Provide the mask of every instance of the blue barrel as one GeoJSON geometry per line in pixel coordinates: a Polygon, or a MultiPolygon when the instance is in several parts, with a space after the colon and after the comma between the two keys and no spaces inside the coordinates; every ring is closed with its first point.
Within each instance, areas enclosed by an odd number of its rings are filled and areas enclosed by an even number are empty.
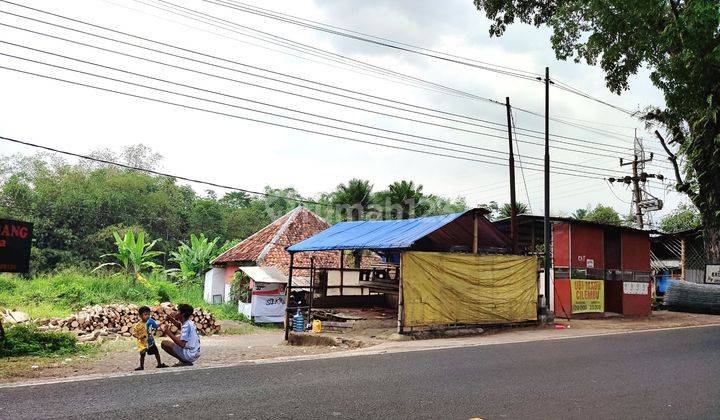
{"type": "Polygon", "coordinates": [[[300,311],[299,308],[297,312],[292,319],[292,323],[293,331],[298,332],[304,332],[305,330],[305,322],[304,317],[300,311]]]}

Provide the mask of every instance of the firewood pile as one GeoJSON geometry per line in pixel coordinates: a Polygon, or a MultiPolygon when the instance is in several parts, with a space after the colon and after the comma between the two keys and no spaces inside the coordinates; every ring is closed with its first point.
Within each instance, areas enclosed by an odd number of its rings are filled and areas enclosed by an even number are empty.
{"type": "MultiPolygon", "coordinates": [[[[68,331],[77,332],[79,341],[92,341],[99,337],[118,336],[130,337],[133,324],[139,322],[138,305],[130,304],[112,304],[110,305],[97,305],[86,307],[71,316],[64,318],[53,318],[45,320],[41,323],[40,329],[50,331],[68,331]]],[[[198,333],[202,335],[209,335],[219,332],[220,327],[210,312],[206,311],[201,308],[195,308],[191,319],[196,325],[198,333]]],[[[150,308],[152,317],[162,326],[167,325],[173,333],[178,333],[179,328],[167,320],[176,310],[176,305],[167,302],[150,308]]],[[[163,335],[162,331],[157,331],[156,335],[163,335]]]]}

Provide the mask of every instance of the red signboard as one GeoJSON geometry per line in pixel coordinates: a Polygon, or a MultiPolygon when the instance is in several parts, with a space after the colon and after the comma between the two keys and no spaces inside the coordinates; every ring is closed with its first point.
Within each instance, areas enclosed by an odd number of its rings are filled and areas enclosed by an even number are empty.
{"type": "Polygon", "coordinates": [[[4,219],[0,219],[0,272],[10,272],[27,273],[29,269],[29,264],[31,244],[32,232],[33,225],[31,223],[4,219]]]}

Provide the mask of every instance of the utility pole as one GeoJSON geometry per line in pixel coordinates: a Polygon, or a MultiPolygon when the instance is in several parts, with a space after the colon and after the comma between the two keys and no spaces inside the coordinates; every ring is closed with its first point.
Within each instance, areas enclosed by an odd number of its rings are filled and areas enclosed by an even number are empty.
{"type": "Polygon", "coordinates": [[[509,162],[510,196],[510,202],[511,206],[510,213],[510,217],[511,221],[510,225],[511,237],[512,251],[514,254],[518,254],[517,209],[515,179],[515,173],[514,152],[512,136],[512,128],[510,99],[506,96],[506,107],[507,117],[509,148],[509,162]]]}
{"type": "MultiPolygon", "coordinates": [[[[635,205],[635,210],[636,222],[639,228],[642,229],[644,228],[643,215],[642,211],[640,207],[641,195],[640,185],[638,177],[638,164],[639,160],[637,155],[635,155],[631,163],[632,167],[633,192],[635,205]]],[[[621,161],[621,167],[623,164],[621,161]]]]}
{"type": "Polygon", "coordinates": [[[549,138],[549,87],[550,83],[549,76],[549,67],[546,67],[545,72],[545,144],[544,167],[544,261],[544,271],[545,303],[546,310],[548,315],[550,314],[550,298],[551,254],[550,250],[551,242],[550,207],[550,161],[549,138]]]}
{"type": "Polygon", "coordinates": [[[650,153],[650,157],[646,159],[641,159],[636,153],[631,162],[625,162],[623,158],[620,158],[620,166],[626,166],[630,165],[632,170],[632,176],[621,176],[617,178],[612,177],[607,180],[612,183],[619,182],[633,186],[633,202],[637,227],[643,229],[645,225],[643,217],[643,210],[650,211],[660,210],[663,206],[663,201],[653,197],[643,201],[643,189],[639,183],[646,183],[649,178],[655,178],[662,181],[665,177],[661,174],[651,174],[639,171],[640,166],[653,160],[653,153],[650,153]]]}

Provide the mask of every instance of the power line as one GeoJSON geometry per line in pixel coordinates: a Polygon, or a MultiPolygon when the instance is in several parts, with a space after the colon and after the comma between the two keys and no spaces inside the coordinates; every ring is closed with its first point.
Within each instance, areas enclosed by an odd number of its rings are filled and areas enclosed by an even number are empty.
{"type": "MultiPolygon", "coordinates": [[[[209,57],[238,65],[288,77],[357,94],[437,112],[496,125],[504,126],[504,124],[453,113],[438,110],[392,100],[342,88],[265,69],[207,54],[119,31],[109,28],[25,6],[19,6],[65,19],[161,45],[209,57]]],[[[237,72],[309,89],[309,87],[256,74],[226,67],[183,56],[162,51],[100,35],[5,11],[0,11],[2,13],[38,22],[95,37],[167,55],[237,72]]],[[[6,24],[1,24],[14,28],[86,46],[129,56],[147,61],[157,62],[149,59],[126,54],[76,41],[6,24]]],[[[350,99],[367,102],[400,110],[417,113],[424,115],[428,114],[351,97],[331,92],[314,89],[326,93],[340,96],[350,99]]],[[[561,135],[552,135],[555,137],[578,140],[584,143],[594,144],[609,147],[614,146],[603,143],[561,135]]],[[[473,125],[498,131],[503,131],[506,129],[500,129],[437,116],[429,115],[433,117],[473,125]]],[[[556,146],[554,148],[580,153],[597,155],[598,153],[556,146]]],[[[484,135],[490,135],[449,126],[441,125],[442,127],[484,135]]],[[[542,134],[542,132],[518,127],[517,129],[535,133],[542,134]]],[[[576,145],[574,142],[555,140],[556,143],[576,145]]],[[[514,108],[535,115],[539,114],[516,107],[514,108]]],[[[615,151],[606,149],[594,149],[606,152],[615,153],[615,151]]],[[[601,155],[600,156],[617,158],[619,156],[601,155]]],[[[528,137],[542,139],[542,137],[527,135],[528,137]]],[[[0,0],[7,3],[16,4],[5,0],[0,0]]],[[[525,142],[532,145],[537,143],[525,142]]],[[[295,93],[288,94],[299,95],[295,93]]]]}
{"type": "Polygon", "coordinates": [[[526,195],[528,202],[528,206],[531,213],[532,213],[532,206],[530,202],[529,192],[527,186],[526,178],[525,176],[521,158],[517,133],[515,123],[514,113],[510,113],[512,126],[513,136],[515,140],[516,144],[515,146],[518,152],[518,160],[520,164],[521,174],[526,195]]]}
{"type": "MultiPolygon", "coordinates": [[[[119,79],[52,64],[4,53],[0,53],[2,55],[43,65],[61,69],[139,87],[176,95],[226,106],[234,107],[239,109],[292,120],[298,122],[317,125],[327,128],[345,131],[357,134],[366,135],[407,144],[472,155],[496,159],[503,159],[499,157],[487,156],[482,154],[422,143],[351,129],[331,125],[269,112],[185,94],[119,79]]],[[[159,81],[205,92],[243,100],[254,103],[277,108],[319,118],[323,118],[343,123],[367,127],[373,129],[408,135],[408,134],[386,130],[370,126],[305,112],[239,97],[171,81],[98,64],[36,49],[29,48],[33,50],[105,68],[159,81]]],[[[420,136],[415,136],[433,141],[473,148],[477,147],[420,136]]],[[[596,176],[597,172],[589,172],[577,170],[574,172],[596,176]]],[[[483,150],[503,154],[503,152],[479,148],[483,150]]],[[[566,170],[566,168],[553,166],[554,169],[566,170]]],[[[540,164],[528,163],[526,164],[540,167],[540,164]]],[[[603,168],[591,167],[590,169],[606,170],[603,168]]],[[[579,166],[576,164],[566,163],[570,165],[579,166]]]]}
{"type": "MultiPolygon", "coordinates": [[[[260,123],[328,137],[365,144],[429,155],[445,157],[459,160],[483,163],[499,166],[507,166],[503,163],[483,160],[416,149],[400,146],[391,145],[323,132],[284,124],[217,111],[199,107],[145,96],[97,86],[85,83],[73,81],[52,76],[27,71],[5,66],[0,66],[0,69],[3,69],[34,76],[62,82],[131,97],[175,106],[188,109],[260,123]]],[[[579,177],[584,177],[576,173],[554,172],[555,173],[579,177]]],[[[583,176],[588,179],[604,179],[596,176],[583,176]]],[[[530,168],[527,170],[542,171],[542,169],[530,168]]]]}
{"type": "MultiPolygon", "coordinates": [[[[531,72],[474,60],[475,64],[469,60],[461,58],[444,57],[438,54],[444,54],[439,52],[402,43],[386,39],[382,41],[375,40],[365,36],[350,33],[342,31],[327,28],[317,25],[309,24],[300,22],[296,17],[289,18],[290,15],[285,14],[286,19],[270,13],[260,12],[249,7],[238,6],[227,2],[222,2],[203,0],[208,3],[217,5],[281,21],[316,30],[373,44],[406,52],[410,52],[432,58],[442,60],[475,68],[524,79],[532,81],[537,81],[536,74],[531,72]]],[[[160,0],[160,3],[173,4],[168,2],[160,0]]]]}
{"type": "Polygon", "coordinates": [[[263,196],[273,198],[283,199],[291,201],[322,206],[332,206],[326,203],[323,203],[310,200],[298,199],[256,191],[238,187],[211,182],[179,175],[170,174],[150,169],[136,167],[96,157],[85,155],[25,141],[3,136],[0,136],[0,140],[11,142],[52,152],[106,164],[120,167],[132,170],[170,178],[178,179],[189,182],[230,190],[263,196]]]}
{"type": "MultiPolygon", "coordinates": [[[[363,34],[334,26],[332,29],[315,24],[302,23],[298,17],[287,14],[277,15],[280,13],[267,9],[256,10],[253,6],[237,1],[203,0],[207,3],[213,4],[297,25],[377,45],[417,54],[432,58],[481,69],[531,81],[541,81],[542,77],[538,74],[524,70],[495,65],[490,63],[474,64],[468,59],[456,56],[453,58],[440,56],[438,51],[430,53],[422,51],[432,51],[425,48],[386,39],[379,41],[363,34]],[[492,65],[500,68],[488,67],[492,65]]],[[[558,88],[609,107],[632,116],[633,112],[600,99],[562,82],[555,80],[558,88]]],[[[164,4],[173,4],[163,0],[157,0],[164,4]]]]}

